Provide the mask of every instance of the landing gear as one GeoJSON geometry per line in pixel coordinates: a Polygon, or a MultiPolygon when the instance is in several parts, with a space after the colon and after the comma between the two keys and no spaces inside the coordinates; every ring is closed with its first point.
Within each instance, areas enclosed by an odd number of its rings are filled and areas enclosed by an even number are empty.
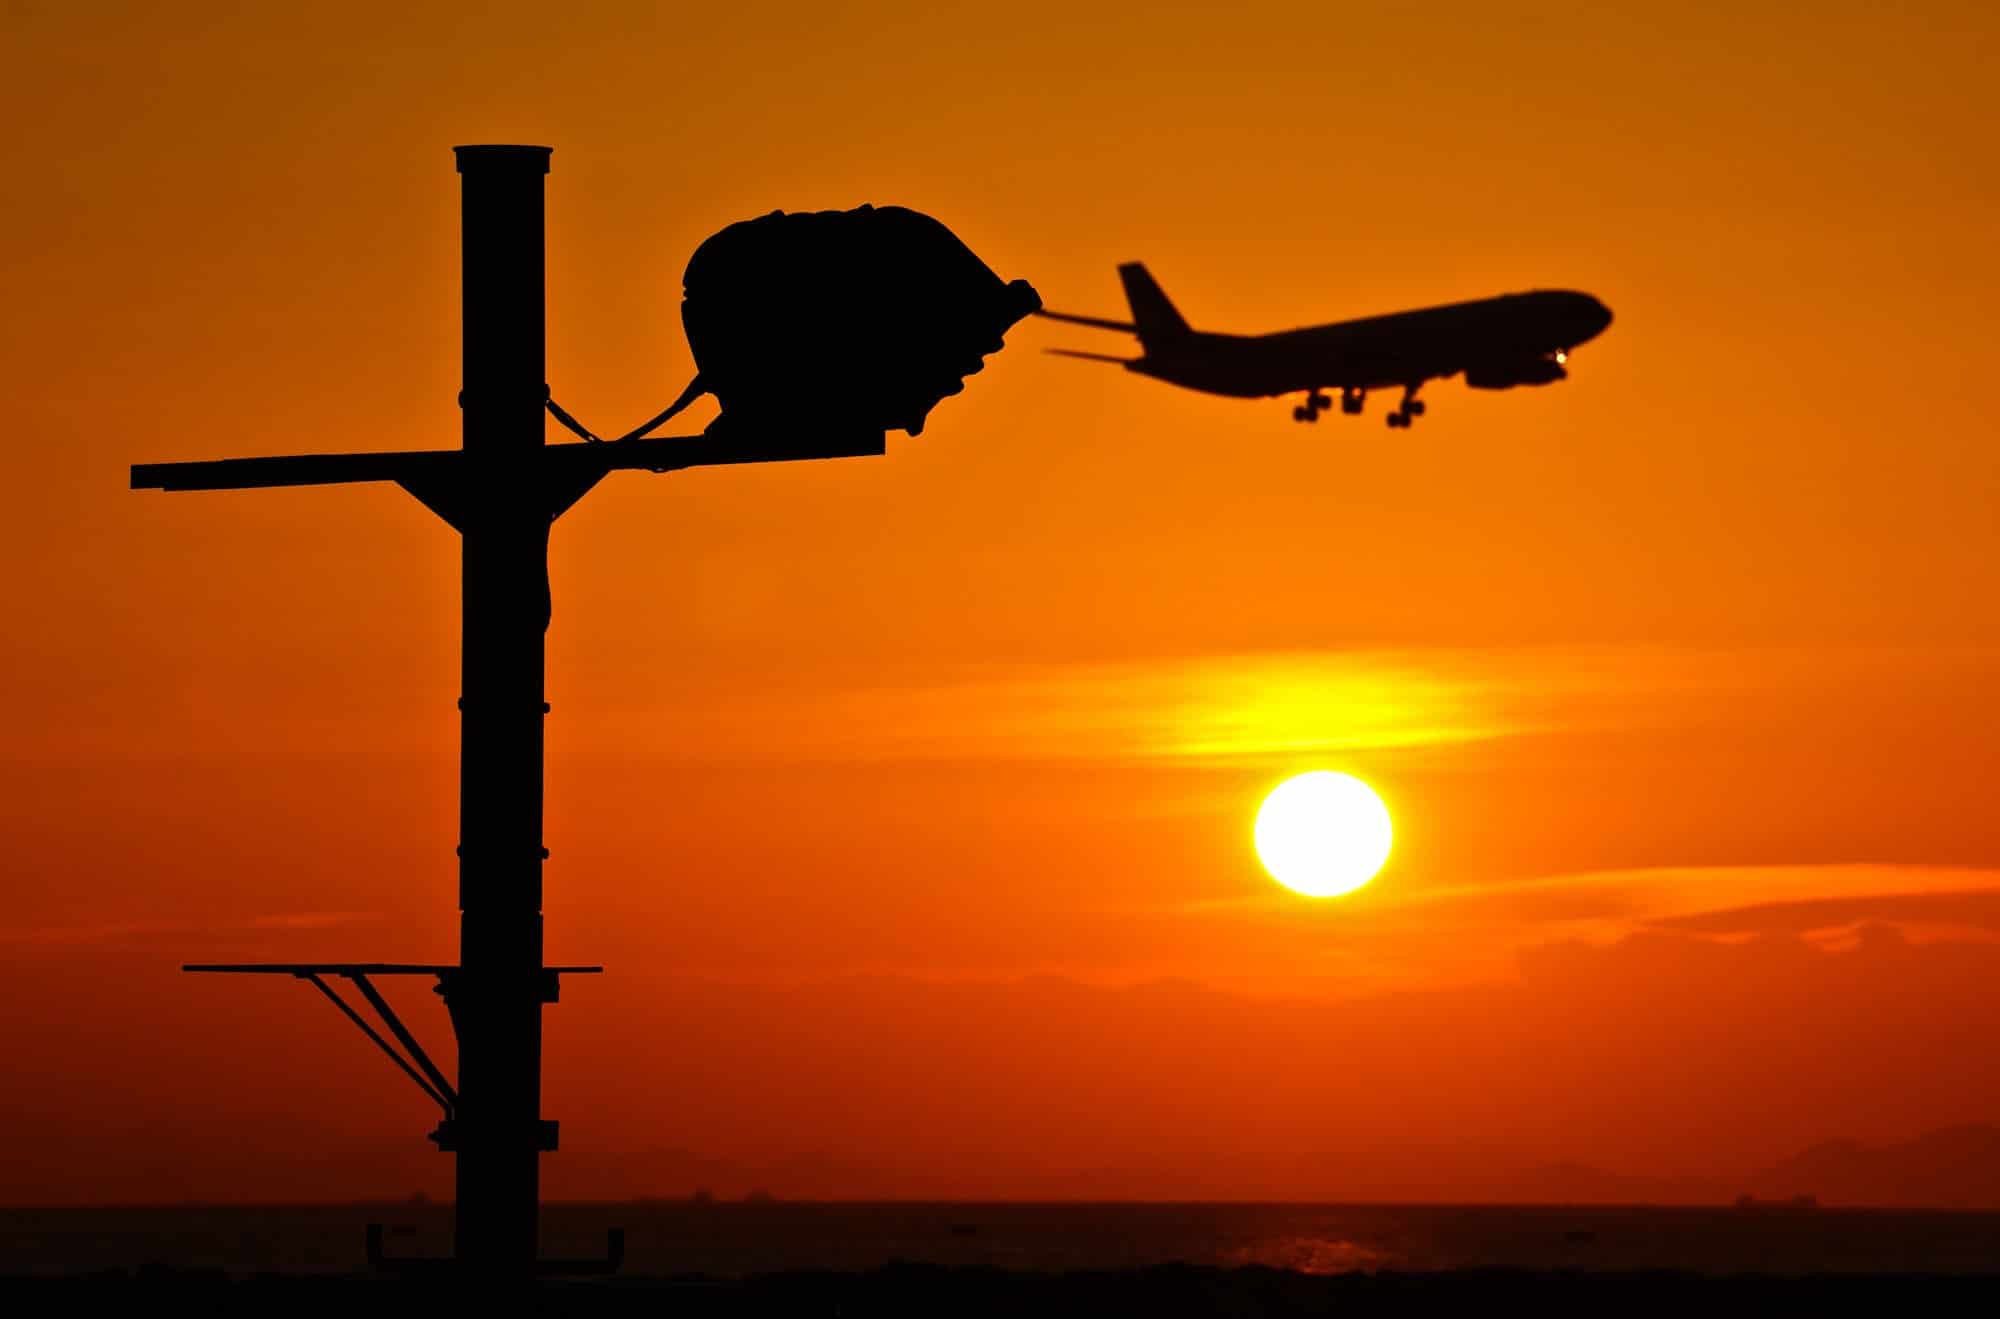
{"type": "Polygon", "coordinates": [[[1392,428],[1406,429],[1410,427],[1414,418],[1423,415],[1426,410],[1426,404],[1415,397],[1421,382],[1417,385],[1406,386],[1403,397],[1397,408],[1386,416],[1386,422],[1392,428]]]}
{"type": "MultiPolygon", "coordinates": [[[[1303,403],[1293,409],[1293,419],[1302,422],[1316,422],[1320,414],[1331,409],[1335,400],[1327,393],[1316,389],[1308,393],[1303,403]]],[[[1346,387],[1340,391],[1339,406],[1344,415],[1357,415],[1363,411],[1366,391],[1360,388],[1346,387]]]]}

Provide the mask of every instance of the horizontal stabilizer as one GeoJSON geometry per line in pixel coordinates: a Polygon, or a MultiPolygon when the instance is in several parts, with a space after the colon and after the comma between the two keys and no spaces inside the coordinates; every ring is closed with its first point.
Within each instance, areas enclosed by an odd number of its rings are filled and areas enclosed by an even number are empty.
{"type": "Polygon", "coordinates": [[[1103,318],[1085,316],[1042,310],[1033,313],[1041,317],[1061,322],[1129,333],[1137,333],[1136,323],[1103,318]]]}
{"type": "Polygon", "coordinates": [[[1127,365],[1139,359],[1125,358],[1107,354],[1057,348],[1051,348],[1044,351],[1052,355],[1058,355],[1086,360],[1097,361],[1123,365],[1127,365]]]}

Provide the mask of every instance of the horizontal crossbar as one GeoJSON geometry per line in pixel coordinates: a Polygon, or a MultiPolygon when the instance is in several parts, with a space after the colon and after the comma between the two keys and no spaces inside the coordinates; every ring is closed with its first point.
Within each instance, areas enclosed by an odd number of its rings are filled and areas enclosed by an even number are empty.
{"type": "Polygon", "coordinates": [[[319,454],[242,458],[196,462],[136,464],[131,467],[130,488],[170,491],[261,488],[399,480],[443,474],[462,451],[439,450],[346,454],[319,454]]]}
{"type": "MultiPolygon", "coordinates": [[[[285,974],[301,977],[313,975],[441,975],[458,971],[458,966],[433,964],[339,963],[302,963],[294,964],[258,963],[254,964],[186,964],[181,968],[184,972],[201,973],[285,974]]],[[[546,966],[539,970],[557,974],[602,973],[603,966],[546,966]]]]}
{"type": "MultiPolygon", "coordinates": [[[[368,482],[436,482],[465,476],[470,458],[463,449],[255,457],[196,462],[137,464],[130,468],[131,488],[170,491],[243,489],[368,482]]],[[[552,482],[568,483],[580,477],[617,470],[672,471],[695,467],[882,455],[886,450],[885,436],[879,431],[859,435],[805,438],[708,434],[623,441],[546,445],[532,454],[552,482]]]]}

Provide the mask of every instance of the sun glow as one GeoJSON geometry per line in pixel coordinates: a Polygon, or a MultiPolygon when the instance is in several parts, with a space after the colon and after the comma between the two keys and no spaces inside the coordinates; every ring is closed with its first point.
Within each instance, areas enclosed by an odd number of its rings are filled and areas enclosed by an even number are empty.
{"type": "Polygon", "coordinates": [[[1348,774],[1316,770],[1285,780],[1266,797],[1257,817],[1254,833],[1255,849],[1269,874],[1282,885],[1305,896],[1327,897],[1350,893],[1367,883],[1385,864],[1392,846],[1392,823],[1384,803],[1366,783],[1348,774]]]}

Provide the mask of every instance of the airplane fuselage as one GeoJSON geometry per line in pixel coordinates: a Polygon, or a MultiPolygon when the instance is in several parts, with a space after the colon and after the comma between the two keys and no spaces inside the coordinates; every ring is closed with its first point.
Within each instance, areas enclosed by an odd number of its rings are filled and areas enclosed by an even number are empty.
{"type": "Polygon", "coordinates": [[[1126,321],[1042,309],[1038,314],[1051,320],[1136,335],[1143,353],[1137,359],[1067,348],[1049,348],[1055,354],[1119,364],[1128,371],[1205,393],[1248,399],[1302,393],[1305,399],[1292,410],[1295,421],[1312,422],[1334,404],[1326,390],[1337,390],[1342,413],[1360,414],[1370,390],[1401,388],[1401,401],[1384,418],[1391,427],[1407,428],[1427,407],[1416,395],[1426,381],[1458,375],[1475,390],[1546,384],[1566,378],[1568,351],[1604,332],[1612,312],[1594,296],[1570,290],[1539,290],[1262,335],[1247,336],[1195,331],[1140,262],[1126,262],[1117,268],[1133,318],[1126,321]]]}
{"type": "Polygon", "coordinates": [[[1147,344],[1145,356],[1126,364],[1127,370],[1195,390],[1227,396],[1253,398],[1322,389],[1367,390],[1409,386],[1462,372],[1505,371],[1549,360],[1600,334],[1612,318],[1601,302],[1587,294],[1562,290],[1540,290],[1276,333],[1247,336],[1191,331],[1167,342],[1147,344]]]}

